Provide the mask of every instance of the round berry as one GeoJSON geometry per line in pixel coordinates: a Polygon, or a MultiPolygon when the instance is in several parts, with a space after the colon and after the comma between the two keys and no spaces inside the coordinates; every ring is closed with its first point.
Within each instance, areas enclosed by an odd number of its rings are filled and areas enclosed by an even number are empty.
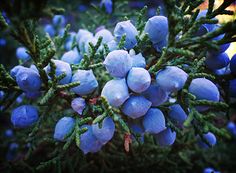
{"type": "Polygon", "coordinates": [[[28,50],[24,47],[18,47],[16,51],[16,57],[21,60],[25,61],[30,59],[30,57],[28,53],[26,51],[28,50]]]}
{"type": "MultiPolygon", "coordinates": [[[[214,134],[210,132],[209,132],[205,134],[203,134],[203,138],[211,145],[209,146],[214,146],[216,144],[217,140],[214,134]]],[[[198,145],[203,148],[209,148],[209,147],[202,139],[201,140],[199,136],[198,138],[198,145]]]]}
{"type": "Polygon", "coordinates": [[[105,84],[105,85],[102,90],[101,96],[104,96],[107,100],[111,106],[118,107],[122,105],[129,97],[128,86],[127,88],[126,80],[124,79],[114,79],[109,81],[105,84]]]}
{"type": "Polygon", "coordinates": [[[95,136],[93,133],[91,125],[84,125],[80,128],[87,128],[88,130],[82,134],[80,136],[80,147],[79,145],[80,149],[84,152],[82,153],[86,154],[90,152],[93,153],[100,151],[98,150],[101,150],[102,144],[95,136]]]}
{"type": "Polygon", "coordinates": [[[33,106],[29,105],[23,105],[14,109],[11,114],[11,121],[14,126],[19,128],[23,128],[28,127],[34,124],[38,119],[38,113],[37,109],[33,106]]]}
{"type": "Polygon", "coordinates": [[[101,122],[102,124],[101,128],[100,128],[98,123],[92,125],[92,129],[93,133],[98,140],[103,144],[104,144],[111,140],[114,134],[115,130],[115,124],[112,119],[113,118],[107,117],[101,122]]]}
{"type": "Polygon", "coordinates": [[[210,69],[213,70],[220,69],[227,66],[229,64],[230,60],[227,54],[226,53],[222,53],[220,54],[214,55],[216,54],[208,55],[208,56],[205,62],[206,66],[210,69]]]}
{"type": "Polygon", "coordinates": [[[149,18],[145,26],[144,30],[148,35],[153,44],[159,43],[160,42],[166,39],[166,38],[168,34],[168,19],[164,16],[155,16],[150,18],[149,18]]]}
{"type": "Polygon", "coordinates": [[[145,131],[146,132],[154,134],[156,134],[166,129],[165,122],[165,118],[163,114],[160,109],[154,108],[150,108],[148,112],[146,114],[143,119],[143,124],[145,131]]]}
{"type": "Polygon", "coordinates": [[[103,38],[102,41],[103,43],[107,43],[113,40],[114,38],[112,34],[109,30],[105,29],[103,29],[99,31],[95,34],[95,38],[99,39],[97,38],[102,37],[103,38]]]}
{"type": "Polygon", "coordinates": [[[94,36],[93,35],[93,34],[87,30],[83,29],[79,29],[77,34],[76,37],[77,43],[79,43],[81,38],[86,35],[94,36]]]}
{"type": "Polygon", "coordinates": [[[71,117],[64,117],[60,119],[57,123],[55,127],[54,135],[54,139],[58,140],[59,141],[65,141],[65,139],[69,133],[71,133],[74,128],[75,124],[75,119],[71,117]]]}
{"type": "MultiPolygon", "coordinates": [[[[56,72],[55,74],[57,77],[63,74],[64,73],[67,75],[62,79],[59,81],[59,84],[66,84],[70,83],[72,74],[72,71],[70,65],[66,62],[59,60],[51,60],[55,63],[56,67],[56,72]]],[[[47,74],[51,71],[51,68],[49,64],[46,68],[45,66],[45,70],[47,74]]]]}
{"type": "Polygon", "coordinates": [[[132,96],[123,104],[122,108],[122,112],[126,115],[134,119],[138,118],[146,114],[149,109],[150,108],[152,103],[146,99],[142,96],[132,96]]]}
{"type": "Polygon", "coordinates": [[[85,110],[86,104],[85,99],[81,98],[83,97],[80,97],[73,99],[71,103],[71,106],[75,112],[76,111],[78,114],[82,115],[84,108],[85,110]]]}
{"type": "Polygon", "coordinates": [[[183,88],[184,85],[188,77],[188,74],[181,69],[175,66],[168,66],[164,69],[159,71],[156,76],[156,82],[160,87],[163,90],[167,92],[174,92],[178,91],[183,88]]]}
{"type": "Polygon", "coordinates": [[[216,173],[214,169],[212,168],[205,168],[203,171],[203,173],[216,173]]]}
{"type": "Polygon", "coordinates": [[[161,146],[168,146],[172,145],[175,141],[176,137],[176,132],[173,131],[169,128],[166,129],[155,135],[154,136],[155,139],[157,144],[159,144],[161,146]]]}
{"type": "Polygon", "coordinates": [[[27,92],[31,92],[38,91],[40,89],[42,82],[40,78],[40,75],[34,70],[30,68],[28,68],[21,66],[15,66],[11,71],[11,77],[12,75],[14,79],[15,78],[18,85],[23,91],[27,92]]]}
{"type": "Polygon", "coordinates": [[[123,35],[126,35],[125,46],[126,49],[132,49],[137,43],[136,37],[138,34],[138,32],[134,25],[130,22],[130,20],[126,21],[123,21],[116,24],[114,31],[114,35],[119,43],[123,35]]]}
{"type": "Polygon", "coordinates": [[[61,60],[70,64],[79,64],[79,62],[80,62],[82,58],[78,52],[77,50],[71,50],[63,54],[62,58],[61,59],[61,60]]]}
{"type": "Polygon", "coordinates": [[[137,93],[140,93],[146,90],[147,90],[151,83],[151,77],[149,73],[146,69],[137,67],[133,67],[129,72],[127,78],[127,83],[129,88],[133,91],[137,93]]]}
{"type": "Polygon", "coordinates": [[[229,132],[233,135],[236,136],[236,126],[234,122],[230,121],[229,123],[228,121],[227,127],[226,127],[229,132]]]}
{"type": "Polygon", "coordinates": [[[71,83],[72,82],[80,82],[80,85],[77,86],[71,89],[74,92],[79,95],[85,95],[90,94],[98,87],[98,83],[95,76],[94,75],[92,70],[77,70],[75,74],[72,77],[71,83]]]}
{"type": "Polygon", "coordinates": [[[172,121],[173,120],[180,128],[184,122],[187,118],[187,114],[185,112],[179,104],[175,104],[169,107],[170,108],[169,115],[172,121]]]}
{"type": "Polygon", "coordinates": [[[48,33],[50,37],[51,37],[55,36],[56,32],[54,28],[51,24],[48,24],[44,26],[44,32],[48,33]]]}
{"type": "Polygon", "coordinates": [[[52,22],[54,25],[61,26],[63,27],[65,24],[65,17],[62,15],[55,15],[52,20],[52,22]]]}
{"type": "MultiPolygon", "coordinates": [[[[206,100],[216,102],[218,102],[220,98],[220,94],[218,89],[216,85],[214,83],[207,79],[203,78],[197,78],[193,80],[192,81],[189,87],[189,92],[194,95],[195,95],[197,100],[206,100]]],[[[199,106],[196,108],[200,111],[204,111],[208,109],[210,107],[204,106],[199,106]]]]}
{"type": "Polygon", "coordinates": [[[132,65],[132,61],[130,57],[130,56],[127,51],[121,50],[115,50],[111,52],[110,52],[105,59],[105,61],[103,63],[105,66],[107,70],[111,76],[120,78],[125,77],[129,70],[131,69],[132,65]]]}

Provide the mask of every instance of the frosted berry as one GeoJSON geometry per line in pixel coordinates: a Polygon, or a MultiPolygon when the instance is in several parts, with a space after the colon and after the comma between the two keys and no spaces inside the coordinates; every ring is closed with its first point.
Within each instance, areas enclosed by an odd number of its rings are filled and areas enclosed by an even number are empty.
{"type": "Polygon", "coordinates": [[[114,79],[109,81],[105,84],[105,85],[102,90],[101,96],[104,96],[107,100],[111,106],[118,107],[122,105],[129,97],[128,86],[127,88],[126,80],[124,79],[114,79]]]}
{"type": "Polygon", "coordinates": [[[30,126],[34,124],[38,119],[38,111],[34,106],[28,105],[23,105],[14,109],[11,114],[11,121],[15,128],[16,127],[21,128],[25,128],[30,126]]]}
{"type": "Polygon", "coordinates": [[[138,118],[146,114],[149,109],[150,108],[152,103],[146,99],[142,96],[130,96],[130,98],[123,104],[122,108],[122,112],[126,115],[134,119],[138,118]]]}
{"type": "Polygon", "coordinates": [[[143,119],[143,125],[146,133],[147,132],[152,134],[156,134],[159,133],[164,130],[166,129],[165,122],[165,118],[163,114],[159,109],[155,108],[151,108],[146,114],[143,119]]]}
{"type": "Polygon", "coordinates": [[[77,86],[71,89],[74,92],[79,95],[85,95],[90,94],[98,87],[98,83],[95,76],[94,75],[92,70],[77,70],[75,74],[72,77],[71,83],[72,82],[80,82],[80,85],[77,86]]]}
{"type": "Polygon", "coordinates": [[[69,133],[71,133],[74,128],[75,124],[75,119],[71,117],[64,117],[60,119],[57,123],[55,127],[54,135],[54,139],[58,140],[59,141],[65,141],[66,137],[68,137],[69,133]]]}
{"type": "Polygon", "coordinates": [[[127,78],[127,83],[129,88],[133,91],[137,93],[139,93],[143,92],[148,89],[151,83],[151,77],[149,73],[146,69],[138,67],[133,67],[129,72],[127,78]]]}

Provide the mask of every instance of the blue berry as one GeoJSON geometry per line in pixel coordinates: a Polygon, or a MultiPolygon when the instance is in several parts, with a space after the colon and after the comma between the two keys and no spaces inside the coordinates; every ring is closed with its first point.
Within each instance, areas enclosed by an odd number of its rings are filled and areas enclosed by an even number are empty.
{"type": "Polygon", "coordinates": [[[82,38],[79,39],[79,43],[78,43],[80,51],[80,52],[85,53],[86,51],[85,50],[85,46],[88,40],[93,38],[93,35],[91,34],[87,34],[80,37],[82,38]]]}
{"type": "Polygon", "coordinates": [[[60,119],[57,123],[55,127],[54,134],[54,139],[59,141],[63,141],[67,140],[64,138],[68,137],[68,134],[71,133],[74,128],[75,124],[75,119],[71,117],[64,117],[60,119]]]}
{"type": "Polygon", "coordinates": [[[2,38],[0,38],[0,47],[3,46],[5,46],[7,43],[6,39],[2,38]]]}
{"type": "Polygon", "coordinates": [[[236,97],[236,79],[232,79],[234,80],[230,80],[229,83],[229,93],[231,97],[236,97]]]}
{"type": "Polygon", "coordinates": [[[63,54],[62,58],[61,59],[61,60],[70,64],[79,64],[79,62],[80,62],[82,58],[77,50],[71,50],[63,54]]]}
{"type": "Polygon", "coordinates": [[[11,121],[14,126],[19,128],[23,128],[28,127],[34,124],[38,119],[38,113],[37,109],[33,106],[29,105],[23,105],[14,109],[11,114],[11,121]]]}
{"type": "Polygon", "coordinates": [[[173,131],[169,128],[166,129],[155,135],[154,136],[155,139],[157,144],[159,144],[161,146],[168,146],[172,145],[175,141],[176,137],[176,132],[173,131]]]}
{"type": "Polygon", "coordinates": [[[232,73],[232,74],[236,75],[236,54],[231,58],[230,65],[230,69],[232,73]]]}
{"type": "Polygon", "coordinates": [[[109,30],[105,29],[103,29],[99,31],[95,34],[95,38],[99,39],[97,38],[102,37],[103,38],[102,41],[103,43],[107,43],[113,40],[114,40],[114,38],[112,34],[109,30]]]}
{"type": "Polygon", "coordinates": [[[118,107],[122,105],[129,97],[129,93],[128,88],[126,82],[127,81],[123,78],[124,79],[114,79],[107,82],[103,88],[101,94],[101,96],[104,96],[107,100],[111,106],[118,107]]]}
{"type": "Polygon", "coordinates": [[[226,53],[223,53],[219,54],[216,55],[214,54],[212,55],[213,54],[208,54],[208,56],[205,62],[206,66],[210,69],[213,70],[220,69],[227,66],[229,64],[230,60],[227,54],[226,53]]]}
{"type": "Polygon", "coordinates": [[[74,92],[79,95],[85,95],[90,94],[98,87],[98,83],[94,75],[92,70],[77,70],[75,74],[72,77],[71,83],[72,82],[80,82],[80,85],[71,89],[74,92]]]}
{"type": "Polygon", "coordinates": [[[51,24],[48,24],[44,26],[44,32],[48,33],[50,37],[51,37],[55,36],[56,32],[54,28],[51,24]]]}
{"type": "Polygon", "coordinates": [[[214,169],[212,168],[205,168],[203,171],[203,173],[216,173],[214,169]]]}
{"type": "Polygon", "coordinates": [[[100,5],[100,7],[103,7],[104,6],[107,13],[110,14],[112,13],[112,0],[101,0],[100,5]]]}
{"type": "Polygon", "coordinates": [[[95,136],[93,133],[91,125],[84,125],[80,128],[87,128],[88,130],[82,134],[80,136],[80,147],[79,145],[80,149],[84,152],[82,153],[86,154],[90,152],[93,153],[100,151],[98,150],[101,150],[102,144],[95,136]]]}
{"type": "Polygon", "coordinates": [[[132,49],[137,43],[136,37],[138,34],[138,32],[134,25],[130,22],[130,20],[126,21],[123,21],[116,24],[114,31],[114,35],[119,43],[119,41],[120,41],[123,35],[126,35],[125,46],[126,49],[132,49]]]}
{"type": "Polygon", "coordinates": [[[133,67],[129,72],[127,78],[127,83],[129,88],[133,91],[137,93],[139,93],[143,92],[148,89],[151,83],[151,77],[149,73],[146,69],[137,67],[133,67]]]}
{"type": "Polygon", "coordinates": [[[15,66],[11,71],[11,76],[16,79],[16,81],[18,85],[23,91],[27,92],[31,92],[38,91],[40,89],[42,82],[39,75],[36,71],[31,69],[32,68],[28,68],[21,66],[15,66]]]}
{"type": "Polygon", "coordinates": [[[187,114],[185,112],[179,104],[175,104],[169,107],[170,108],[169,115],[172,121],[173,120],[180,128],[184,122],[187,118],[187,114]]]}
{"type": "Polygon", "coordinates": [[[234,136],[236,136],[236,126],[234,122],[230,121],[229,121],[227,125],[227,130],[234,136]]]}
{"type": "Polygon", "coordinates": [[[141,94],[150,101],[152,102],[152,106],[158,106],[162,104],[167,101],[168,97],[168,92],[167,92],[163,90],[156,84],[151,84],[149,88],[141,94]]]}
{"type": "Polygon", "coordinates": [[[21,104],[24,98],[25,94],[26,93],[23,93],[16,98],[16,103],[20,104],[20,102],[21,104]]]}
{"type": "MultiPolygon", "coordinates": [[[[70,65],[66,62],[59,60],[51,60],[55,63],[56,67],[56,72],[55,74],[57,77],[63,74],[64,73],[67,75],[62,79],[59,81],[59,84],[66,84],[70,83],[72,74],[72,71],[70,65]]],[[[46,73],[49,73],[51,68],[50,69],[50,65],[49,65],[46,67],[45,68],[46,73]]]]}
{"type": "Polygon", "coordinates": [[[138,118],[146,114],[149,109],[150,108],[152,103],[146,99],[142,96],[130,96],[130,98],[123,104],[122,108],[122,112],[126,115],[134,119],[138,118]]]}
{"type": "MultiPolygon", "coordinates": [[[[194,95],[195,95],[197,100],[206,100],[216,102],[218,102],[220,98],[220,94],[218,89],[216,85],[209,80],[204,78],[197,78],[193,80],[192,81],[189,87],[189,92],[194,95]]],[[[203,106],[199,106],[196,108],[200,111],[204,111],[208,109],[210,107],[203,106]]]]}
{"type": "Polygon", "coordinates": [[[76,37],[77,43],[79,43],[82,37],[84,37],[86,35],[93,36],[93,34],[87,30],[83,29],[79,29],[77,34],[76,37]]]}
{"type": "Polygon", "coordinates": [[[132,67],[136,67],[145,68],[146,67],[146,63],[145,59],[142,55],[141,53],[140,53],[136,55],[132,55],[131,57],[132,63],[132,67]]]}
{"type": "Polygon", "coordinates": [[[163,90],[167,92],[174,92],[178,91],[183,88],[184,85],[188,77],[188,74],[181,69],[175,66],[168,66],[164,69],[159,71],[156,76],[156,82],[160,87],[163,90]]]}
{"type": "Polygon", "coordinates": [[[104,144],[111,140],[114,134],[115,130],[115,124],[112,119],[113,118],[107,117],[101,122],[102,124],[101,128],[100,129],[98,122],[97,124],[93,124],[92,127],[92,131],[95,137],[103,144],[104,144]]]}
{"type": "Polygon", "coordinates": [[[5,94],[4,91],[0,91],[0,100],[2,100],[5,94]]]}
{"type": "Polygon", "coordinates": [[[83,97],[80,97],[73,99],[71,103],[71,106],[75,112],[76,111],[78,114],[82,115],[84,108],[85,110],[86,104],[85,99],[81,98],[83,97]]]}
{"type": "Polygon", "coordinates": [[[111,41],[107,43],[107,45],[109,49],[110,52],[116,50],[117,50],[118,46],[118,44],[115,40],[111,40],[111,41]]]}
{"type": "Polygon", "coordinates": [[[16,51],[16,57],[21,60],[26,61],[30,59],[30,57],[28,53],[26,51],[28,50],[24,47],[18,47],[16,51]]]}
{"type": "Polygon", "coordinates": [[[148,112],[146,114],[143,119],[143,125],[146,133],[147,132],[152,134],[156,134],[159,133],[164,130],[166,129],[165,122],[165,118],[163,114],[159,109],[155,108],[150,108],[148,112]]]}
{"type": "Polygon", "coordinates": [[[14,142],[10,144],[9,147],[10,152],[11,151],[15,151],[19,148],[19,144],[18,144],[14,142]]]}
{"type": "Polygon", "coordinates": [[[61,26],[61,27],[65,26],[65,17],[62,15],[55,15],[52,20],[52,23],[57,26],[61,26]]]}
{"type": "Polygon", "coordinates": [[[153,44],[159,43],[160,42],[166,39],[168,34],[168,19],[166,17],[162,16],[155,16],[150,18],[149,18],[145,26],[144,30],[148,35],[153,44]]]}
{"type": "MultiPolygon", "coordinates": [[[[212,146],[214,146],[215,145],[217,141],[215,135],[213,133],[209,132],[205,134],[203,134],[203,138],[207,141],[208,141],[208,143],[212,146]]],[[[209,147],[205,142],[200,139],[200,137],[198,137],[198,145],[203,148],[209,148],[209,147]]]]}
{"type": "Polygon", "coordinates": [[[13,130],[11,129],[7,129],[6,131],[5,129],[4,135],[8,138],[12,138],[14,135],[13,130]]]}
{"type": "Polygon", "coordinates": [[[130,56],[127,51],[121,50],[115,50],[111,52],[110,52],[105,59],[105,61],[103,63],[105,66],[107,70],[111,76],[120,78],[125,77],[129,70],[131,69],[132,65],[132,61],[130,57],[130,56]]]}

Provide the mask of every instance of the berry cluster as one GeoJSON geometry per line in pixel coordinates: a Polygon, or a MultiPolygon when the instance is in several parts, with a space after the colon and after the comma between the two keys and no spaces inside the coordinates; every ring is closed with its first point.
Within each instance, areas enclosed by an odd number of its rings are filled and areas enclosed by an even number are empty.
{"type": "MultiPolygon", "coordinates": [[[[154,139],[155,144],[163,147],[173,145],[178,137],[191,126],[194,130],[194,142],[202,148],[208,148],[217,144],[217,136],[228,135],[227,131],[215,127],[210,121],[214,117],[211,113],[217,114],[214,109],[227,109],[230,101],[236,99],[236,54],[230,59],[225,51],[229,47],[229,43],[220,44],[217,50],[214,46],[205,53],[202,59],[195,59],[198,55],[191,50],[179,48],[181,44],[177,44],[179,40],[193,42],[202,37],[206,37],[219,30],[223,27],[210,21],[200,25],[199,29],[193,34],[194,39],[189,41],[183,33],[172,30],[170,25],[175,19],[163,16],[156,15],[141,23],[141,17],[138,25],[134,25],[132,20],[125,20],[117,23],[114,27],[113,33],[103,26],[96,29],[95,34],[85,29],[80,29],[76,32],[68,32],[68,26],[65,26],[66,18],[62,15],[55,15],[52,20],[52,24],[45,25],[43,29],[47,33],[44,39],[40,40],[35,36],[33,50],[28,46],[17,48],[16,55],[20,64],[11,69],[10,75],[6,77],[11,88],[13,85],[20,95],[17,99],[17,106],[11,112],[11,122],[15,128],[28,128],[33,126],[37,127],[32,131],[31,135],[36,132],[44,116],[39,106],[44,106],[51,103],[59,98],[64,105],[59,107],[63,109],[59,116],[54,117],[54,135],[50,134],[57,143],[64,143],[63,150],[67,149],[73,139],[84,154],[96,153],[114,137],[115,132],[120,133],[125,136],[124,142],[125,150],[130,151],[128,146],[132,141],[142,144],[148,139],[154,139]],[[190,62],[186,60],[188,58],[195,62],[190,62]],[[26,103],[21,100],[26,97],[26,103]],[[123,129],[117,129],[119,124],[123,129]],[[208,72],[216,75],[217,78],[210,74],[208,72]],[[172,43],[176,41],[176,45],[172,43]]],[[[19,147],[17,143],[10,143],[7,159],[11,160],[19,147]]],[[[108,0],[103,0],[99,6],[105,7],[107,13],[112,14],[112,2],[108,0]]],[[[234,136],[236,135],[236,126],[234,122],[229,122],[227,126],[228,131],[234,136]]],[[[208,17],[208,11],[203,11],[196,15],[196,20],[200,21],[208,17]]],[[[225,33],[209,39],[215,44],[226,37],[225,33]]],[[[5,136],[10,138],[14,136],[12,130],[5,131],[5,136]]],[[[5,93],[0,90],[0,100],[5,99],[5,93]]],[[[208,167],[204,172],[215,171],[208,167]]],[[[0,110],[4,110],[4,106],[0,106],[0,110]]]]}

